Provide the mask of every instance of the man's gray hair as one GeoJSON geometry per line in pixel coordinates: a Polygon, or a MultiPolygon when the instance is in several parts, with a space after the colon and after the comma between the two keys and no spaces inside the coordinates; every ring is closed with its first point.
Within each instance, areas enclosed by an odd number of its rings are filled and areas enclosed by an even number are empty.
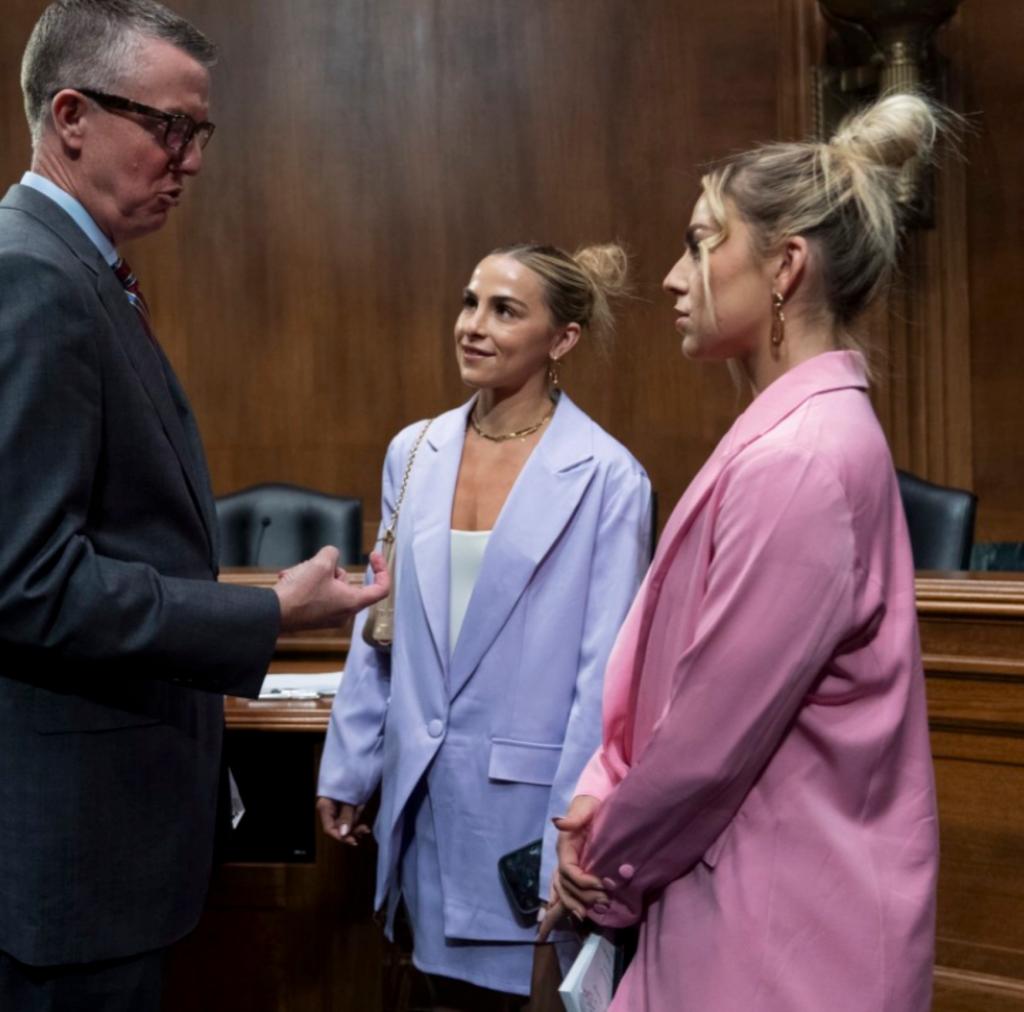
{"type": "Polygon", "coordinates": [[[158,39],[174,45],[205,67],[210,68],[216,60],[216,46],[193,25],[155,0],[56,0],[46,8],[32,31],[22,60],[21,79],[25,108],[34,146],[38,144],[48,119],[50,101],[56,92],[67,87],[78,87],[110,92],[132,71],[140,45],[147,39],[158,39]]]}

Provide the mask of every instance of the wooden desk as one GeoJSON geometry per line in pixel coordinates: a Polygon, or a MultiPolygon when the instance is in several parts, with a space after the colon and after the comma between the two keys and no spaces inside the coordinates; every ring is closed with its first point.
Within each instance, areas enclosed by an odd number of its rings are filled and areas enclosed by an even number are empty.
{"type": "MultiPolygon", "coordinates": [[[[939,799],[942,852],[939,894],[935,1012],[1024,1012],[1024,574],[919,574],[916,585],[939,799]]],[[[202,925],[172,957],[166,1011],[363,1012],[380,1008],[379,969],[385,953],[372,915],[373,849],[343,850],[317,834],[314,860],[307,863],[226,864],[218,868],[202,925]]],[[[230,699],[225,709],[230,738],[256,742],[266,754],[307,745],[309,763],[305,783],[295,783],[311,807],[321,738],[327,724],[331,702],[259,702],[230,699]]],[[[282,637],[272,670],[337,670],[349,645],[346,630],[325,636],[282,637]]],[[[265,583],[273,574],[228,574],[228,578],[265,583]]]]}
{"type": "Polygon", "coordinates": [[[939,802],[942,852],[938,904],[936,990],[933,1008],[939,1012],[1007,1012],[1024,1010],[1024,594],[1024,574],[963,574],[953,577],[921,573],[917,582],[918,607],[939,802]]]}

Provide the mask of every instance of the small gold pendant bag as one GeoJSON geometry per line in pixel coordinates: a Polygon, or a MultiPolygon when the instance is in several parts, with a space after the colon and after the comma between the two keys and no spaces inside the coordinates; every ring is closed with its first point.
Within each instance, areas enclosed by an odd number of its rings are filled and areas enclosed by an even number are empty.
{"type": "Polygon", "coordinates": [[[394,637],[394,603],[396,594],[394,561],[395,557],[397,523],[416,456],[423,439],[433,419],[427,421],[419,433],[409,455],[397,500],[391,518],[380,539],[380,551],[391,579],[391,589],[388,596],[372,605],[368,610],[362,633],[364,641],[370,646],[383,651],[390,650],[394,637]]]}

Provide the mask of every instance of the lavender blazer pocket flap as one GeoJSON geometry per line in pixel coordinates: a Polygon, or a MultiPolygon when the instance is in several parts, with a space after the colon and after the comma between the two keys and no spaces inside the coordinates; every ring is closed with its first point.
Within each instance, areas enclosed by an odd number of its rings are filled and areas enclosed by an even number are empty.
{"type": "Polygon", "coordinates": [[[562,751],[561,744],[543,744],[496,737],[492,742],[488,772],[490,780],[517,782],[549,786],[554,782],[562,751]]]}

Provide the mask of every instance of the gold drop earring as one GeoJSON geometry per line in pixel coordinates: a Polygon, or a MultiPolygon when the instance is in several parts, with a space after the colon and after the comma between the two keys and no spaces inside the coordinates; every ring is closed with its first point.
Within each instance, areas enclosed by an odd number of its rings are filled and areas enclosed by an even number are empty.
{"type": "Polygon", "coordinates": [[[552,390],[556,391],[560,389],[560,381],[559,368],[560,364],[558,358],[553,356],[549,356],[547,373],[547,377],[552,390]]]}
{"type": "Polygon", "coordinates": [[[781,293],[772,291],[772,300],[773,314],[770,340],[773,350],[777,352],[785,338],[785,317],[783,309],[784,298],[781,293]]]}

